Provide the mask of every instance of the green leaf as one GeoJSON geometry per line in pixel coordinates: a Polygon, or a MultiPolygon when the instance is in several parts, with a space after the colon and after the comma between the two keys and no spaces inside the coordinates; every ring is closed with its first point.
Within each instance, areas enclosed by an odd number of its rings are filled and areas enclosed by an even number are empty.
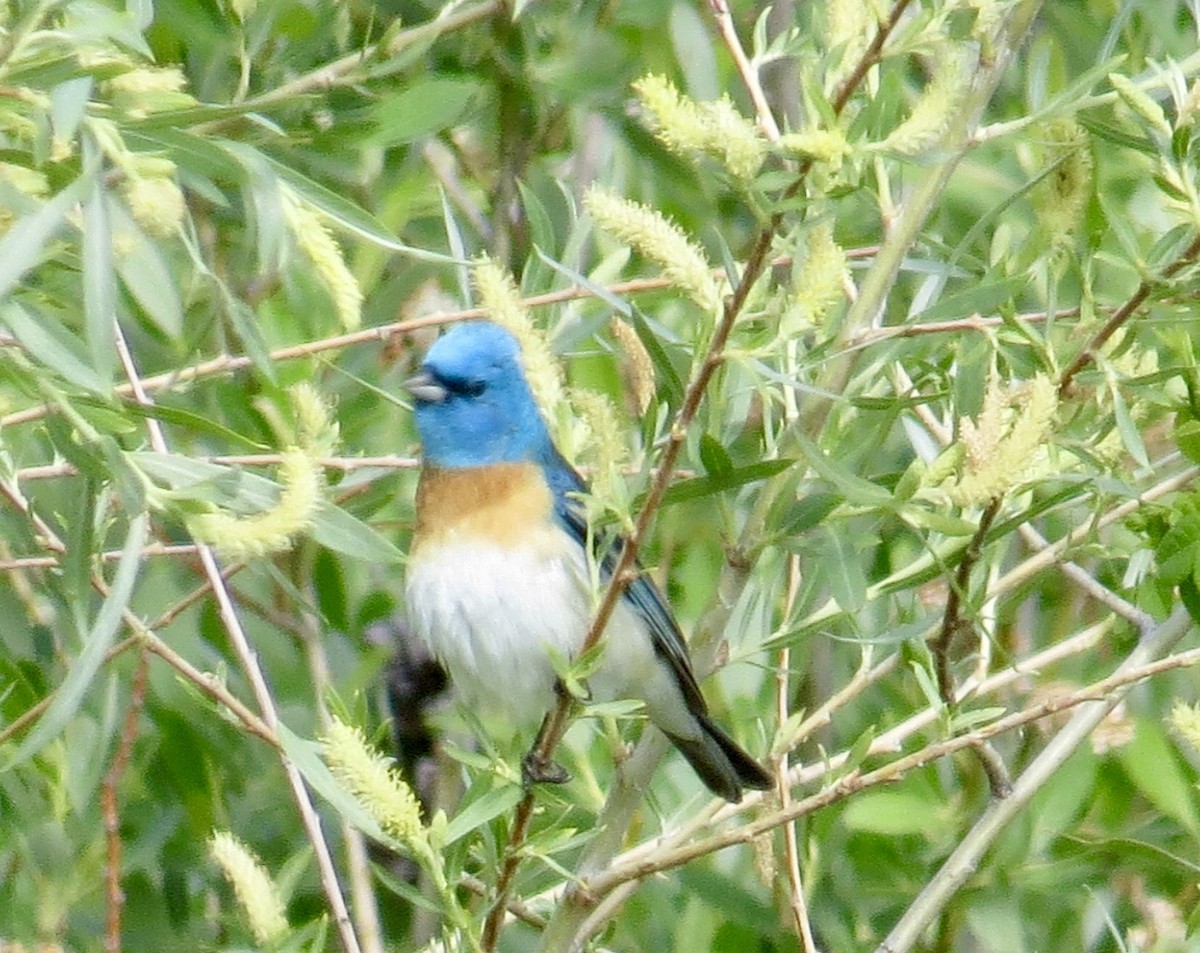
{"type": "Polygon", "coordinates": [[[95,181],[83,210],[83,306],[90,365],[100,379],[111,385],[116,359],[115,309],[116,303],[116,280],[113,265],[112,230],[107,213],[105,192],[100,182],[95,181]]]}
{"type": "Polygon", "coordinates": [[[476,80],[446,77],[431,77],[418,81],[406,89],[382,98],[371,111],[376,129],[368,142],[376,147],[387,148],[417,141],[456,124],[483,87],[476,80]]]}
{"type": "Polygon", "coordinates": [[[141,512],[131,521],[116,571],[107,595],[88,632],[83,634],[83,648],[55,693],[51,704],[1,770],[8,770],[33,756],[58,735],[75,714],[122,626],[122,615],[130,600],[138,575],[148,528],[148,516],[141,512]]]}
{"type": "Polygon", "coordinates": [[[1148,454],[1139,429],[1133,420],[1119,387],[1114,385],[1109,389],[1113,400],[1116,425],[1123,444],[1135,461],[1142,467],[1149,467],[1149,461],[1148,454]]]}
{"type": "Polygon", "coordinates": [[[671,486],[663,496],[663,506],[673,505],[688,500],[697,499],[736,489],[749,483],[767,479],[788,469],[795,462],[788,459],[769,460],[721,471],[715,474],[683,480],[671,486]]]}
{"type": "Polygon", "coordinates": [[[936,322],[975,313],[987,314],[994,313],[1013,300],[1030,281],[1024,274],[988,282],[974,284],[969,290],[948,296],[918,314],[915,318],[923,322],[936,322]]]}
{"type": "Polygon", "coordinates": [[[121,203],[110,196],[107,210],[115,230],[122,235],[122,252],[116,262],[116,270],[126,289],[153,324],[172,341],[178,341],[182,335],[183,323],[183,308],[178,290],[179,279],[171,271],[158,245],[150,241],[121,203]]]}
{"type": "Polygon", "coordinates": [[[447,845],[482,827],[494,818],[511,810],[523,798],[523,789],[517,784],[506,784],[489,791],[467,805],[448,822],[444,836],[447,845]]]}
{"type": "Polygon", "coordinates": [[[27,271],[35,265],[43,255],[49,242],[66,222],[67,215],[91,190],[95,171],[89,168],[35,212],[18,220],[0,240],[0,300],[9,295],[27,271]]]}
{"type": "Polygon", "coordinates": [[[813,492],[806,495],[791,505],[781,523],[778,532],[781,537],[791,537],[799,535],[818,525],[845,500],[840,494],[828,492],[813,492]]]}
{"type": "Polygon", "coordinates": [[[699,452],[702,463],[708,474],[713,476],[730,472],[734,467],[732,460],[724,447],[714,437],[706,433],[701,436],[699,448],[699,452]]]}
{"type": "MultiPolygon", "coordinates": [[[[158,420],[178,426],[196,434],[201,434],[219,438],[223,442],[234,447],[258,453],[269,452],[271,448],[225,426],[212,418],[181,408],[172,407],[161,403],[142,405],[132,400],[124,400],[120,406],[123,411],[138,418],[158,420]]],[[[82,398],[77,402],[91,404],[99,410],[107,406],[94,403],[87,398],[82,398]]]]}
{"type": "Polygon", "coordinates": [[[102,395],[109,391],[109,386],[91,365],[87,349],[79,339],[73,335],[55,318],[41,311],[36,317],[15,301],[11,300],[0,306],[0,319],[33,357],[62,376],[65,380],[85,390],[102,395]]]}
{"type": "Polygon", "coordinates": [[[330,549],[351,557],[373,563],[384,564],[397,564],[405,561],[405,556],[397,547],[376,531],[341,508],[327,501],[323,501],[318,506],[314,515],[314,525],[313,536],[316,541],[330,549]]]}
{"type": "Polygon", "coordinates": [[[441,264],[462,264],[464,258],[445,255],[404,244],[382,223],[369,213],[342,196],[291,167],[268,157],[264,157],[272,170],[304,199],[320,210],[342,229],[366,239],[384,248],[404,254],[413,259],[441,264]]]}
{"type": "Polygon", "coordinates": [[[284,752],[309,785],[333,807],[341,817],[364,834],[380,843],[391,844],[392,840],[382,829],[377,821],[352,794],[345,790],[336,780],[320,756],[321,746],[318,742],[298,736],[281,722],[277,725],[276,732],[284,752]]]}
{"type": "Polygon", "coordinates": [[[1176,821],[1194,836],[1200,833],[1200,817],[1197,812],[1195,780],[1186,775],[1174,748],[1168,741],[1160,722],[1150,719],[1138,719],[1133,741],[1117,749],[1117,756],[1129,777],[1137,788],[1160,812],[1176,821]]]}
{"type": "Polygon", "coordinates": [[[880,507],[891,510],[893,502],[893,496],[888,490],[860,477],[841,467],[823,453],[808,437],[797,434],[797,441],[805,458],[815,473],[840,492],[848,502],[869,507],[880,507]]]}
{"type": "Polygon", "coordinates": [[[1185,456],[1194,463],[1200,463],[1200,421],[1181,414],[1177,415],[1173,431],[1173,440],[1185,456]]]}
{"type": "Polygon", "coordinates": [[[682,403],[684,396],[684,387],[682,381],[657,337],[650,328],[645,316],[635,307],[630,314],[634,328],[647,352],[655,369],[655,376],[659,392],[670,408],[677,408],[682,403]]]}
{"type": "Polygon", "coordinates": [[[929,798],[914,793],[902,791],[867,791],[856,795],[847,805],[841,816],[842,823],[849,829],[892,837],[912,835],[935,839],[944,829],[946,819],[940,806],[929,798]]]}
{"type": "Polygon", "coordinates": [[[858,554],[849,547],[841,532],[836,532],[827,525],[822,527],[825,543],[824,550],[827,556],[816,570],[825,581],[835,602],[843,611],[854,612],[863,606],[866,594],[866,579],[859,561],[858,554]]]}
{"type": "Polygon", "coordinates": [[[258,371],[273,384],[276,380],[274,365],[260,327],[257,315],[247,304],[228,291],[222,283],[220,289],[220,296],[226,314],[246,353],[258,371]]]}

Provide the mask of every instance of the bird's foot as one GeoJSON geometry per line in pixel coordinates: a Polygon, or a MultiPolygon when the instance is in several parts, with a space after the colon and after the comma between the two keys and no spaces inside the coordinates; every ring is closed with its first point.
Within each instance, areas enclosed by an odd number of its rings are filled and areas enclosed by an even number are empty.
{"type": "Polygon", "coordinates": [[[537,783],[564,784],[571,780],[571,774],[559,764],[535,751],[530,751],[522,761],[522,776],[527,787],[537,783]]]}

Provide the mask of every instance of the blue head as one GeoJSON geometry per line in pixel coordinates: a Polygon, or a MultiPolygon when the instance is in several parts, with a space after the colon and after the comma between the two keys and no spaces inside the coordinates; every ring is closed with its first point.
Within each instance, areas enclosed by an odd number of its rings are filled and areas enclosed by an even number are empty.
{"type": "Polygon", "coordinates": [[[497,463],[541,460],[553,453],[551,439],[522,370],[519,344],[510,332],[493,323],[480,321],[456,324],[431,346],[423,361],[420,374],[405,384],[415,399],[415,417],[426,461],[443,468],[467,468],[497,463]]]}

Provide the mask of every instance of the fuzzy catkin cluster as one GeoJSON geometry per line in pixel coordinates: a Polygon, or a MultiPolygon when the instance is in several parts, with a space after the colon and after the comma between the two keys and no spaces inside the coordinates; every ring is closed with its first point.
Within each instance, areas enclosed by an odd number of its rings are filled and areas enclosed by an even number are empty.
{"type": "Polygon", "coordinates": [[[753,124],[739,113],[727,94],[711,102],[700,102],[683,95],[665,76],[649,74],[634,82],[633,87],[647,113],[652,131],[667,148],[680,155],[699,153],[714,156],[736,180],[749,180],[757,174],[767,153],[767,144],[753,124]]]}
{"type": "Polygon", "coordinates": [[[710,314],[718,314],[722,301],[722,289],[703,253],[680,228],[656,210],[636,202],[625,199],[594,185],[584,196],[584,204],[594,220],[600,227],[659,265],[668,281],[710,314]]]}
{"type": "Polygon", "coordinates": [[[959,443],[963,450],[962,472],[946,488],[952,501],[962,507],[981,505],[999,497],[1024,481],[1041,456],[1050,433],[1058,403],[1057,392],[1052,382],[1045,376],[1039,375],[1033,379],[1015,387],[1005,387],[994,375],[988,386],[981,411],[976,419],[962,418],[959,422],[959,443]]]}
{"type": "Polygon", "coordinates": [[[196,539],[214,546],[225,558],[246,560],[288,550],[297,538],[312,528],[316,511],[323,498],[324,481],[319,459],[331,452],[337,443],[338,429],[327,404],[310,384],[302,383],[291,390],[290,395],[295,422],[293,440],[281,453],[277,475],[280,491],[275,504],[255,514],[243,515],[223,510],[213,510],[191,516],[187,522],[189,530],[196,539]]]}
{"type": "Polygon", "coordinates": [[[558,409],[565,402],[565,387],[562,372],[545,335],[536,328],[521,299],[514,281],[497,263],[488,258],[481,258],[476,263],[472,273],[472,280],[481,306],[488,311],[491,320],[508,330],[520,344],[523,369],[535,399],[547,420],[554,420],[558,409]]]}
{"type": "Polygon", "coordinates": [[[1043,165],[1049,170],[1045,176],[1030,192],[1030,198],[1045,236],[1057,249],[1068,245],[1079,227],[1092,193],[1093,161],[1088,134],[1073,117],[1047,121],[1033,133],[1036,139],[1041,141],[1043,165]]]}
{"type": "Polygon", "coordinates": [[[315,276],[329,295],[340,325],[346,331],[356,330],[361,325],[363,297],[357,281],[346,262],[340,247],[322,216],[310,206],[306,204],[289,188],[283,191],[283,204],[285,219],[297,247],[312,264],[315,276]]]}
{"type": "Polygon", "coordinates": [[[284,905],[276,886],[260,860],[239,840],[230,832],[218,831],[213,833],[209,843],[210,854],[232,887],[252,934],[260,945],[268,946],[278,943],[289,931],[284,905]]]}
{"type": "Polygon", "coordinates": [[[337,781],[346,791],[354,796],[386,833],[415,850],[423,850],[426,841],[425,830],[420,817],[420,808],[415,795],[389,759],[379,755],[370,748],[360,730],[334,717],[321,739],[324,760],[337,781]]]}

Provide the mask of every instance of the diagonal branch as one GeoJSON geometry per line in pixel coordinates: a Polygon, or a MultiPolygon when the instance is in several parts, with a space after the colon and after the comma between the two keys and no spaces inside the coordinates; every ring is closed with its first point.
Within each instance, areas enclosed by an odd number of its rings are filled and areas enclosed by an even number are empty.
{"type": "Polygon", "coordinates": [[[1081,350],[1063,373],[1059,381],[1059,395],[1068,395],[1073,382],[1078,373],[1095,361],[1099,351],[1115,332],[1124,325],[1147,300],[1155,287],[1173,277],[1200,255],[1200,235],[1198,235],[1179,257],[1164,269],[1158,278],[1145,278],[1131,297],[1115,311],[1109,319],[1081,350]]]}

